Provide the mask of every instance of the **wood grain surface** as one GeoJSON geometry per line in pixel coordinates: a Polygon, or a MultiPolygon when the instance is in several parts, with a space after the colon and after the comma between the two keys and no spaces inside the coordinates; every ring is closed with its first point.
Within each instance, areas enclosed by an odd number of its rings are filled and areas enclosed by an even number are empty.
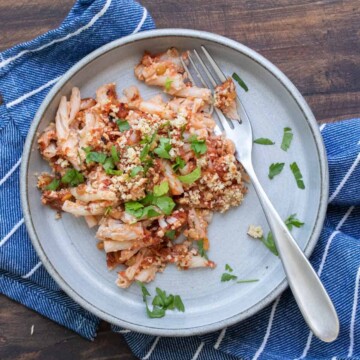
{"type": "MultiPolygon", "coordinates": [[[[244,0],[155,0],[144,0],[140,2],[146,6],[153,16],[158,28],[175,27],[190,28],[211,31],[234,39],[250,47],[265,56],[283,71],[293,82],[305,97],[319,122],[326,122],[360,116],[360,0],[328,1],[300,0],[266,0],[262,1],[244,0]]],[[[111,332],[108,325],[103,323],[95,342],[90,342],[7,298],[0,296],[0,359],[44,359],[48,360],[73,359],[117,359],[126,360],[135,359],[121,336],[111,332]],[[31,325],[34,325],[34,333],[30,335],[31,325]]],[[[74,0],[20,0],[16,1],[0,0],[0,51],[16,44],[33,38],[59,25],[73,4],[74,0]]]]}

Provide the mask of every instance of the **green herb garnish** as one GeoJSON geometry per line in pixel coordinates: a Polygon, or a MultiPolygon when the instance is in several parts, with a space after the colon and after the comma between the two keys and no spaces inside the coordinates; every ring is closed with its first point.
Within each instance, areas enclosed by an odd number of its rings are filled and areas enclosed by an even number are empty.
{"type": "Polygon", "coordinates": [[[116,123],[118,126],[120,132],[122,132],[126,131],[130,129],[130,126],[127,120],[119,119],[116,122],[116,123]]]}
{"type": "Polygon", "coordinates": [[[165,232],[165,235],[168,239],[173,240],[175,239],[176,232],[174,231],[176,230],[169,230],[165,232]]]}
{"type": "Polygon", "coordinates": [[[176,205],[172,198],[168,196],[161,196],[159,197],[154,197],[153,204],[157,206],[164,214],[169,215],[170,215],[172,211],[176,205]]]}
{"type": "Polygon", "coordinates": [[[154,153],[155,153],[161,158],[167,159],[171,159],[169,152],[170,151],[172,147],[169,138],[160,138],[160,143],[158,147],[154,149],[154,153]]]}
{"type": "Polygon", "coordinates": [[[193,135],[189,138],[189,143],[191,144],[191,148],[194,152],[197,157],[206,153],[207,149],[206,141],[204,139],[200,139],[202,140],[197,139],[197,136],[193,135]]]}
{"type": "Polygon", "coordinates": [[[165,90],[168,91],[171,89],[171,85],[173,81],[171,78],[166,78],[165,83],[165,90]]]}
{"type": "Polygon", "coordinates": [[[237,283],[248,283],[257,282],[260,280],[258,279],[248,279],[250,280],[245,279],[243,280],[238,280],[237,283]]]}
{"type": "Polygon", "coordinates": [[[247,92],[249,90],[247,86],[244,81],[240,78],[238,74],[234,72],[232,76],[233,79],[236,80],[239,85],[247,92]]]}
{"type": "Polygon", "coordinates": [[[92,162],[103,164],[104,164],[107,158],[106,154],[98,152],[94,152],[90,151],[91,152],[87,152],[86,157],[86,163],[88,164],[92,162]]]}
{"type": "Polygon", "coordinates": [[[118,163],[120,161],[118,152],[117,151],[115,146],[113,145],[112,144],[111,151],[111,156],[114,163],[118,163]]]}
{"type": "Polygon", "coordinates": [[[280,174],[284,167],[285,163],[272,163],[269,168],[269,172],[268,176],[271,180],[272,179],[277,175],[280,174]]]}
{"type": "Polygon", "coordinates": [[[289,148],[291,144],[293,137],[292,129],[288,127],[285,127],[284,130],[282,142],[281,147],[282,150],[287,151],[289,148]]]}
{"type": "Polygon", "coordinates": [[[60,180],[55,178],[51,181],[51,183],[47,185],[45,189],[47,190],[56,191],[60,184],[60,180]]]}
{"type": "Polygon", "coordinates": [[[229,266],[231,265],[227,264],[225,266],[225,270],[231,272],[234,270],[229,266]]]}
{"type": "Polygon", "coordinates": [[[254,143],[262,145],[273,145],[276,143],[271,140],[267,138],[259,138],[254,140],[254,143]]]}
{"type": "Polygon", "coordinates": [[[200,167],[198,167],[190,173],[186,175],[182,176],[178,176],[178,179],[182,182],[186,184],[191,184],[198,180],[201,176],[201,171],[200,167]]]}
{"type": "Polygon", "coordinates": [[[304,222],[302,222],[298,219],[296,218],[296,214],[291,214],[285,221],[285,223],[289,230],[291,231],[293,227],[294,226],[298,228],[302,227],[304,224],[304,222]]]}
{"type": "Polygon", "coordinates": [[[175,164],[172,165],[173,170],[176,171],[179,169],[183,169],[184,168],[186,164],[185,159],[184,161],[181,157],[177,156],[175,160],[175,164]]]}
{"type": "Polygon", "coordinates": [[[169,186],[168,181],[164,181],[159,185],[155,185],[153,191],[154,195],[158,197],[159,197],[168,193],[169,189],[169,186]]]}
{"type": "Polygon", "coordinates": [[[227,273],[223,273],[221,277],[221,282],[226,282],[231,280],[235,280],[238,278],[236,277],[238,276],[227,273]]]}
{"type": "Polygon", "coordinates": [[[147,298],[150,294],[143,283],[139,281],[136,281],[141,288],[142,293],[143,301],[146,305],[146,311],[149,318],[161,318],[165,316],[167,310],[172,310],[176,309],[181,312],[185,312],[185,307],[180,296],[171,294],[167,295],[165,291],[160,289],[161,288],[156,288],[156,295],[153,299],[152,303],[153,307],[151,311],[148,305],[147,298]]]}
{"type": "Polygon", "coordinates": [[[290,164],[290,168],[295,178],[298,188],[303,189],[305,189],[305,185],[304,184],[302,175],[300,170],[296,162],[292,162],[294,163],[290,164]]]}
{"type": "Polygon", "coordinates": [[[75,169],[69,169],[61,179],[61,182],[65,184],[69,184],[72,187],[79,185],[79,184],[84,182],[85,180],[83,175],[75,169]]]}
{"type": "Polygon", "coordinates": [[[133,178],[140,172],[142,172],[144,170],[143,166],[137,166],[133,168],[130,173],[130,177],[133,178]]]}
{"type": "Polygon", "coordinates": [[[202,239],[197,242],[198,246],[198,249],[199,255],[207,260],[208,260],[208,257],[206,251],[204,249],[204,240],[202,239]]]}

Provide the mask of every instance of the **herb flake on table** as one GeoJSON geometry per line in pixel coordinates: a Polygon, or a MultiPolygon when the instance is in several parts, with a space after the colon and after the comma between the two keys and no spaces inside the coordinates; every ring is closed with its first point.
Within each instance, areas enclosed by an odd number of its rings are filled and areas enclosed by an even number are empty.
{"type": "Polygon", "coordinates": [[[260,280],[258,279],[245,279],[236,281],[238,283],[248,283],[257,282],[260,280]]]}
{"type": "Polygon", "coordinates": [[[287,151],[289,148],[291,144],[293,137],[292,129],[289,127],[285,127],[284,129],[282,141],[281,145],[281,149],[285,151],[287,151]]]}
{"type": "Polygon", "coordinates": [[[244,81],[242,80],[238,74],[234,72],[232,76],[233,80],[234,79],[247,93],[249,89],[248,88],[244,81]]]}
{"type": "Polygon", "coordinates": [[[272,163],[269,168],[268,178],[272,180],[276,175],[280,174],[284,167],[285,163],[272,163]]]}
{"type": "Polygon", "coordinates": [[[271,140],[272,139],[264,138],[259,138],[252,141],[256,144],[265,145],[273,145],[276,143],[271,140]]]}
{"type": "Polygon", "coordinates": [[[290,164],[290,168],[295,178],[298,188],[303,189],[305,189],[305,186],[303,180],[302,174],[296,162],[292,162],[294,163],[290,164]]]}
{"type": "Polygon", "coordinates": [[[153,307],[152,310],[149,308],[147,298],[151,296],[151,295],[143,283],[139,281],[135,282],[140,286],[142,293],[143,301],[146,306],[146,311],[149,318],[161,318],[165,316],[167,310],[177,310],[181,312],[185,312],[185,307],[183,302],[180,296],[171,294],[167,295],[165,291],[157,287],[156,290],[156,294],[151,303],[153,307]]]}

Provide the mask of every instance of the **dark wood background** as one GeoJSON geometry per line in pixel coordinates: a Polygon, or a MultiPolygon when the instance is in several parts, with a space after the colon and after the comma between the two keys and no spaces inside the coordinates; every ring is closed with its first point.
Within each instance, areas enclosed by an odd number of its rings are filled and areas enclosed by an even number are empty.
{"type": "MultiPolygon", "coordinates": [[[[360,116],[360,0],[327,0],[322,1],[306,0],[264,0],[260,1],[246,0],[144,0],[140,3],[146,6],[153,16],[158,28],[173,27],[191,28],[210,31],[227,36],[240,42],[261,53],[282,70],[293,82],[305,97],[319,122],[326,122],[360,116]]],[[[44,359],[48,360],[73,359],[117,359],[126,360],[135,359],[120,335],[111,333],[107,324],[103,323],[95,342],[89,342],[70,331],[46,319],[32,311],[0,295],[0,359],[44,359]],[[31,325],[34,325],[34,334],[30,335],[31,325]]],[[[28,40],[58,26],[73,4],[74,0],[20,0],[16,1],[0,0],[0,51],[20,42],[28,40]]]]}

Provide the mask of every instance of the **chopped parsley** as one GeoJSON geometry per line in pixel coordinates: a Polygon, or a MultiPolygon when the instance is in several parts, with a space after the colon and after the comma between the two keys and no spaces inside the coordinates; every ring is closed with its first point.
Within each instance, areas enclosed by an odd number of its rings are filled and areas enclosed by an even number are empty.
{"type": "Polygon", "coordinates": [[[165,232],[165,235],[168,239],[173,240],[174,240],[176,235],[176,231],[174,230],[169,230],[165,232]]]}
{"type": "Polygon", "coordinates": [[[258,279],[245,279],[243,280],[238,280],[237,283],[248,283],[257,282],[260,280],[258,279]]]}
{"type": "Polygon", "coordinates": [[[190,173],[186,175],[180,176],[178,176],[178,179],[182,182],[186,184],[191,184],[198,180],[201,176],[201,171],[200,167],[198,167],[190,173]]]}
{"type": "Polygon", "coordinates": [[[107,216],[109,215],[112,209],[112,206],[108,206],[105,211],[104,215],[107,216]]]}
{"type": "Polygon", "coordinates": [[[160,215],[160,213],[156,211],[156,209],[151,205],[145,207],[143,204],[137,201],[132,201],[125,203],[125,211],[129,214],[133,216],[138,219],[147,218],[151,218],[160,215]]]}
{"type": "Polygon", "coordinates": [[[113,145],[112,144],[111,151],[111,156],[114,163],[118,163],[120,160],[119,155],[117,151],[115,146],[113,145]]]}
{"type": "Polygon", "coordinates": [[[146,312],[149,318],[161,318],[165,316],[167,310],[177,310],[181,312],[185,312],[185,307],[181,298],[179,295],[173,295],[171,294],[167,295],[165,291],[157,287],[156,290],[156,295],[151,302],[153,307],[151,311],[148,305],[147,297],[152,296],[141,281],[136,281],[140,287],[142,292],[143,301],[146,305],[146,312]]]}
{"type": "Polygon", "coordinates": [[[256,144],[265,145],[273,145],[276,143],[271,140],[267,138],[259,138],[252,141],[256,144]]]}
{"type": "Polygon", "coordinates": [[[232,76],[233,79],[247,92],[249,90],[247,86],[244,81],[240,78],[238,74],[234,72],[232,76]]]}
{"type": "Polygon", "coordinates": [[[79,185],[79,184],[84,182],[85,180],[83,175],[75,169],[69,169],[61,179],[61,182],[65,184],[69,184],[72,187],[79,185]]]}
{"type": "Polygon", "coordinates": [[[160,138],[160,143],[158,147],[154,149],[154,153],[155,153],[161,158],[167,159],[171,159],[169,152],[172,148],[169,138],[160,138]]]}
{"type": "Polygon", "coordinates": [[[290,168],[295,178],[298,188],[303,189],[305,189],[305,186],[303,180],[302,174],[296,162],[292,162],[294,163],[290,164],[290,168]]]}
{"type": "Polygon", "coordinates": [[[191,144],[191,148],[194,152],[197,157],[206,153],[207,149],[206,141],[203,139],[199,140],[196,135],[192,135],[189,139],[189,143],[191,144]]]}
{"type": "Polygon", "coordinates": [[[126,131],[130,129],[130,126],[127,120],[119,119],[116,122],[116,123],[118,126],[120,132],[122,132],[126,131]]]}
{"type": "Polygon", "coordinates": [[[157,131],[156,131],[152,134],[151,138],[148,136],[147,136],[139,143],[145,144],[145,145],[140,154],[140,160],[143,162],[147,159],[150,149],[151,146],[154,141],[157,134],[157,131]]]}
{"type": "MultiPolygon", "coordinates": [[[[266,238],[264,236],[260,239],[263,243],[274,255],[278,256],[278,252],[274,241],[273,235],[271,231],[270,230],[266,238]]],[[[296,218],[296,214],[291,214],[284,222],[290,232],[294,226],[298,228],[302,227],[305,224],[296,218]]]]}
{"type": "Polygon", "coordinates": [[[269,172],[268,176],[271,180],[272,179],[277,175],[280,174],[284,167],[285,163],[272,163],[269,168],[269,172]]]}
{"type": "Polygon", "coordinates": [[[230,272],[234,271],[233,270],[229,264],[226,264],[225,266],[225,270],[230,272]]]}
{"type": "Polygon", "coordinates": [[[55,178],[51,181],[51,183],[47,185],[45,189],[48,190],[54,191],[57,190],[60,184],[60,180],[55,178]]]}
{"type": "Polygon", "coordinates": [[[285,151],[287,151],[289,148],[291,144],[293,137],[292,129],[288,127],[285,127],[284,130],[281,146],[281,149],[285,151]]]}
{"type": "Polygon", "coordinates": [[[153,190],[154,196],[158,196],[157,197],[167,194],[169,190],[169,186],[168,181],[164,181],[159,185],[155,185],[153,190]]]}
{"type": "Polygon", "coordinates": [[[159,197],[154,197],[153,204],[159,208],[164,214],[169,215],[173,212],[172,211],[176,205],[172,198],[168,196],[161,196],[159,197]]]}
{"type": "Polygon", "coordinates": [[[176,171],[179,169],[183,169],[184,168],[186,164],[185,159],[184,161],[181,157],[177,156],[175,160],[175,164],[172,165],[173,170],[176,171]]]}
{"type": "Polygon", "coordinates": [[[139,173],[143,171],[144,170],[143,166],[137,166],[133,168],[130,173],[130,177],[133,178],[139,173]]]}
{"type": "Polygon", "coordinates": [[[198,249],[199,255],[207,260],[208,260],[208,257],[206,251],[204,249],[204,240],[202,239],[197,242],[198,246],[198,249]]]}
{"type": "Polygon", "coordinates": [[[107,158],[106,154],[98,152],[96,152],[90,151],[86,153],[86,163],[88,164],[92,162],[103,164],[104,164],[107,158]]]}
{"type": "Polygon", "coordinates": [[[165,86],[165,90],[168,91],[170,91],[171,87],[171,85],[173,82],[173,80],[172,79],[168,77],[169,78],[166,78],[164,86],[165,86]]]}
{"type": "Polygon", "coordinates": [[[236,277],[238,276],[227,273],[223,273],[221,277],[221,282],[226,282],[231,280],[235,280],[238,278],[236,277]]]}

